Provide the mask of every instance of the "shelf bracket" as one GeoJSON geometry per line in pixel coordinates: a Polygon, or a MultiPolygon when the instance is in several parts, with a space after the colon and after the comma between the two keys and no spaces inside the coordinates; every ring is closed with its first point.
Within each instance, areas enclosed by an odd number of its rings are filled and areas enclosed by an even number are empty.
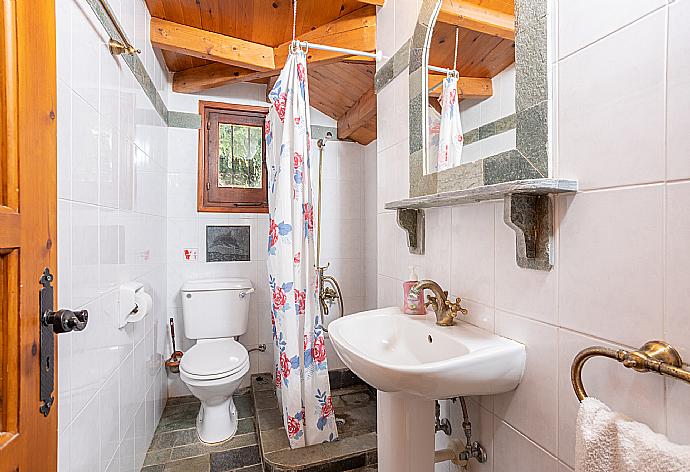
{"type": "Polygon", "coordinates": [[[411,254],[422,255],[424,254],[424,240],[425,236],[424,231],[425,227],[424,218],[424,210],[418,209],[401,208],[397,210],[397,224],[406,232],[407,238],[407,245],[411,254]]]}
{"type": "Polygon", "coordinates": [[[509,194],[504,197],[504,222],[516,232],[516,262],[519,267],[537,270],[548,271],[552,269],[551,252],[553,233],[551,198],[547,195],[517,194],[509,194]]]}

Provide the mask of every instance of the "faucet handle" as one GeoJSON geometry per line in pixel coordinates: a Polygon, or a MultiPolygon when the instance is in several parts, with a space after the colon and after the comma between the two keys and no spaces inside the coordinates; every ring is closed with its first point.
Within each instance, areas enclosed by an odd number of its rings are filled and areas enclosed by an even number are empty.
{"type": "Polygon", "coordinates": [[[461,304],[461,298],[457,297],[455,301],[456,302],[451,302],[448,300],[446,300],[446,305],[454,318],[459,313],[463,314],[461,315],[466,315],[468,314],[468,310],[462,307],[461,304]]]}

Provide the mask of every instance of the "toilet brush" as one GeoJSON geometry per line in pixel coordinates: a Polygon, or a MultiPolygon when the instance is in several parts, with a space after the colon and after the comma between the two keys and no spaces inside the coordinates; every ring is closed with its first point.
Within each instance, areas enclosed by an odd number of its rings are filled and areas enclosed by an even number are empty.
{"type": "Polygon", "coordinates": [[[173,354],[171,356],[165,363],[166,367],[173,373],[179,373],[179,369],[180,361],[184,353],[181,351],[176,350],[176,346],[174,324],[174,319],[170,318],[169,322],[173,354]]]}

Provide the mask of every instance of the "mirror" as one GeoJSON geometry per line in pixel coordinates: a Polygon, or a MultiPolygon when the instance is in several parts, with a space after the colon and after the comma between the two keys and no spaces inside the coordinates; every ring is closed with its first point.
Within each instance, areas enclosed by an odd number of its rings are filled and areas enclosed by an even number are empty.
{"type": "Polygon", "coordinates": [[[546,14],[546,0],[493,1],[497,22],[511,17],[515,9],[514,41],[510,32],[483,31],[463,26],[464,17],[453,10],[457,5],[439,0],[424,0],[409,50],[410,121],[410,198],[510,181],[548,177],[548,102],[546,14]]]}

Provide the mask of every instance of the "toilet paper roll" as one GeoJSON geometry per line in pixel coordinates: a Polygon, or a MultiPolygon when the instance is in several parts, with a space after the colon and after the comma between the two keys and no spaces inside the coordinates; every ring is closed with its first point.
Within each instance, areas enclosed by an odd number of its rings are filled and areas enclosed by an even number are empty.
{"type": "Polygon", "coordinates": [[[135,299],[136,307],[127,319],[127,323],[137,322],[143,319],[149,312],[152,308],[152,297],[142,289],[135,293],[135,299]]]}

